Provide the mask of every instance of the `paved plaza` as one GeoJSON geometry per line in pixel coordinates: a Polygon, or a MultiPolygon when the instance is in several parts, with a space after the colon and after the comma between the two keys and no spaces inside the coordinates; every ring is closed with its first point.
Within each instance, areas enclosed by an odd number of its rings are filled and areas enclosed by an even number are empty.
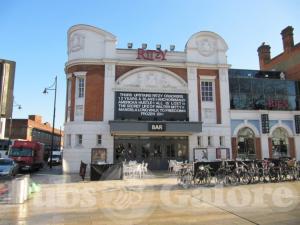
{"type": "MultiPolygon", "coordinates": [[[[34,194],[25,204],[14,205],[0,204],[0,225],[28,224],[39,225],[47,224],[51,225],[74,224],[92,225],[97,224],[120,224],[124,225],[139,224],[211,224],[285,224],[300,224],[300,181],[266,184],[243,185],[230,187],[215,186],[211,187],[196,187],[184,188],[179,186],[175,177],[167,175],[157,177],[153,176],[146,179],[133,179],[109,181],[76,181],[66,178],[59,180],[57,175],[49,175],[48,182],[41,182],[41,191],[34,194]]],[[[34,180],[42,180],[36,175],[34,180]]]]}

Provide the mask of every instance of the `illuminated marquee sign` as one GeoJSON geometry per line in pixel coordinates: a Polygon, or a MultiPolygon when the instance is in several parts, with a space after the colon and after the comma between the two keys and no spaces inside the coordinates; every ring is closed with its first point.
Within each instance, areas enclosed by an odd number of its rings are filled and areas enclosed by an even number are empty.
{"type": "Polygon", "coordinates": [[[150,61],[159,60],[159,61],[162,60],[166,60],[166,56],[167,50],[164,51],[160,50],[147,50],[139,48],[138,51],[137,59],[152,60],[150,61]]]}

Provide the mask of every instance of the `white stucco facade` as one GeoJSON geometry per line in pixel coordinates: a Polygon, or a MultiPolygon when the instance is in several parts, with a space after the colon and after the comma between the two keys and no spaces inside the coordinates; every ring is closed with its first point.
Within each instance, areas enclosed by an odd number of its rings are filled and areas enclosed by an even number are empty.
{"type": "MultiPolygon", "coordinates": [[[[202,122],[202,132],[189,132],[179,134],[188,137],[188,159],[192,162],[194,148],[209,146],[208,151],[209,159],[213,161],[216,157],[216,148],[221,147],[231,149],[230,112],[228,78],[228,67],[226,53],[228,47],[224,40],[218,35],[212,32],[200,32],[191,36],[187,43],[183,52],[171,51],[166,52],[166,60],[143,60],[137,59],[137,49],[116,49],[116,37],[110,33],[94,27],[85,25],[77,25],[70,28],[68,32],[68,60],[66,64],[66,69],[81,65],[104,65],[104,90],[103,121],[85,121],[85,110],[79,111],[85,108],[85,98],[74,98],[74,119],[71,121],[67,114],[64,132],[65,136],[63,167],[64,172],[68,173],[79,172],[80,161],[90,164],[91,160],[91,149],[99,147],[107,149],[107,163],[114,163],[114,137],[111,132],[109,121],[115,120],[115,91],[122,91],[162,93],[182,93],[188,95],[188,117],[190,122],[202,122]],[[212,103],[205,103],[199,99],[199,80],[212,80],[215,96],[215,80],[218,79],[221,99],[221,122],[217,123],[217,116],[216,95],[212,103]],[[138,67],[125,73],[121,77],[116,78],[116,66],[131,66],[138,67]],[[219,77],[199,75],[197,71],[202,69],[218,71],[219,77]],[[176,70],[177,68],[186,69],[186,80],[171,70],[176,70]],[[76,145],[79,133],[82,137],[82,144],[76,145]],[[101,145],[97,144],[97,135],[101,135],[102,139],[101,145]],[[225,140],[220,147],[220,137],[225,140]],[[206,140],[209,136],[211,144],[206,140]],[[200,136],[202,142],[198,144],[200,136]]],[[[176,134],[168,132],[151,134],[147,132],[139,135],[152,135],[173,136],[176,134]]],[[[80,78],[85,78],[87,71],[77,71],[71,75],[80,78]]],[[[71,100],[69,93],[67,101],[67,110],[66,114],[70,113],[71,100]]],[[[78,96],[76,90],[74,96],[78,96]]],[[[85,89],[90,88],[85,85],[85,89]]]]}
{"type": "Polygon", "coordinates": [[[85,25],[77,25],[70,28],[68,32],[68,60],[66,64],[67,89],[66,114],[63,169],[65,173],[79,172],[80,161],[91,164],[91,149],[96,148],[104,148],[106,152],[106,163],[115,163],[115,138],[119,136],[124,137],[183,137],[187,138],[188,153],[187,158],[190,162],[195,160],[195,150],[207,149],[207,160],[212,161],[218,158],[218,151],[226,151],[226,158],[236,158],[240,144],[239,132],[245,128],[249,128],[254,135],[253,140],[257,159],[269,158],[272,151],[272,140],[274,132],[280,127],[286,134],[290,149],[294,148],[295,152],[290,154],[300,160],[300,136],[296,133],[295,122],[295,116],[300,114],[298,111],[258,110],[235,110],[230,108],[229,69],[226,54],[228,47],[224,39],[217,34],[209,31],[204,31],[193,34],[188,40],[183,51],[173,51],[138,49],[116,49],[117,38],[112,34],[101,29],[85,25]],[[162,120],[166,125],[166,130],[158,132],[152,132],[146,129],[144,125],[150,122],[139,118],[121,118],[130,122],[115,124],[121,119],[116,117],[117,93],[129,93],[170,94],[187,96],[186,119],[181,119],[182,124],[178,126],[167,120],[162,120]],[[269,133],[262,133],[262,114],[267,114],[269,119],[269,133]],[[209,90],[207,95],[203,95],[203,90],[209,90]],[[100,102],[101,107],[95,106],[100,102]],[[208,89],[203,88],[206,84],[208,89]],[[97,101],[93,100],[94,96],[97,101]]]}

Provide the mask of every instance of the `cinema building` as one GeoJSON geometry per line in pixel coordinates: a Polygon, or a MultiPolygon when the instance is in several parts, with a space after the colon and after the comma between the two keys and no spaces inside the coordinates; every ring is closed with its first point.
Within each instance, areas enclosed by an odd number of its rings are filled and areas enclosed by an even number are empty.
{"type": "Polygon", "coordinates": [[[142,48],[133,49],[130,43],[126,49],[116,49],[116,37],[112,34],[101,29],[85,25],[75,25],[68,30],[68,60],[65,66],[67,81],[67,91],[64,156],[64,172],[78,172],[81,160],[87,163],[96,160],[102,160],[108,163],[116,163],[126,160],[133,160],[149,162],[149,169],[167,169],[169,159],[194,161],[202,159],[211,160],[222,157],[231,157],[231,131],[228,68],[226,53],[228,47],[222,37],[212,32],[200,32],[193,35],[187,41],[184,51],[175,51],[174,46],[169,50],[164,50],[158,45],[153,49],[149,49],[143,44],[142,48]]]}
{"type": "Polygon", "coordinates": [[[175,51],[173,47],[166,51],[158,44],[155,49],[147,49],[146,43],[135,50],[129,42],[127,49],[116,48],[116,36],[101,29],[85,25],[75,25],[68,30],[68,60],[65,67],[67,82],[67,93],[63,172],[78,172],[81,161],[88,163],[99,161],[111,163],[133,160],[148,162],[150,170],[163,170],[168,168],[168,160],[189,161],[245,158],[250,159],[274,158],[284,156],[295,157],[300,161],[300,84],[294,76],[290,78],[286,71],[264,71],[229,69],[226,54],[228,47],[222,37],[212,32],[199,32],[191,36],[187,41],[184,51],[175,51]]]}

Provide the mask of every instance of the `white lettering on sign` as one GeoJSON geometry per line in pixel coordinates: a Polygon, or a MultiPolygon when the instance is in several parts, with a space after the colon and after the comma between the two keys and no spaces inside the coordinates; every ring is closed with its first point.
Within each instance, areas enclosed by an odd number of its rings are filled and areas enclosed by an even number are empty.
{"type": "Polygon", "coordinates": [[[152,125],[152,130],[161,130],[162,132],[163,128],[163,125],[152,125]]]}
{"type": "Polygon", "coordinates": [[[115,98],[116,108],[116,119],[122,119],[151,120],[155,121],[160,120],[187,120],[188,112],[187,108],[188,104],[187,94],[178,93],[154,93],[132,92],[116,92],[115,98]]]}

